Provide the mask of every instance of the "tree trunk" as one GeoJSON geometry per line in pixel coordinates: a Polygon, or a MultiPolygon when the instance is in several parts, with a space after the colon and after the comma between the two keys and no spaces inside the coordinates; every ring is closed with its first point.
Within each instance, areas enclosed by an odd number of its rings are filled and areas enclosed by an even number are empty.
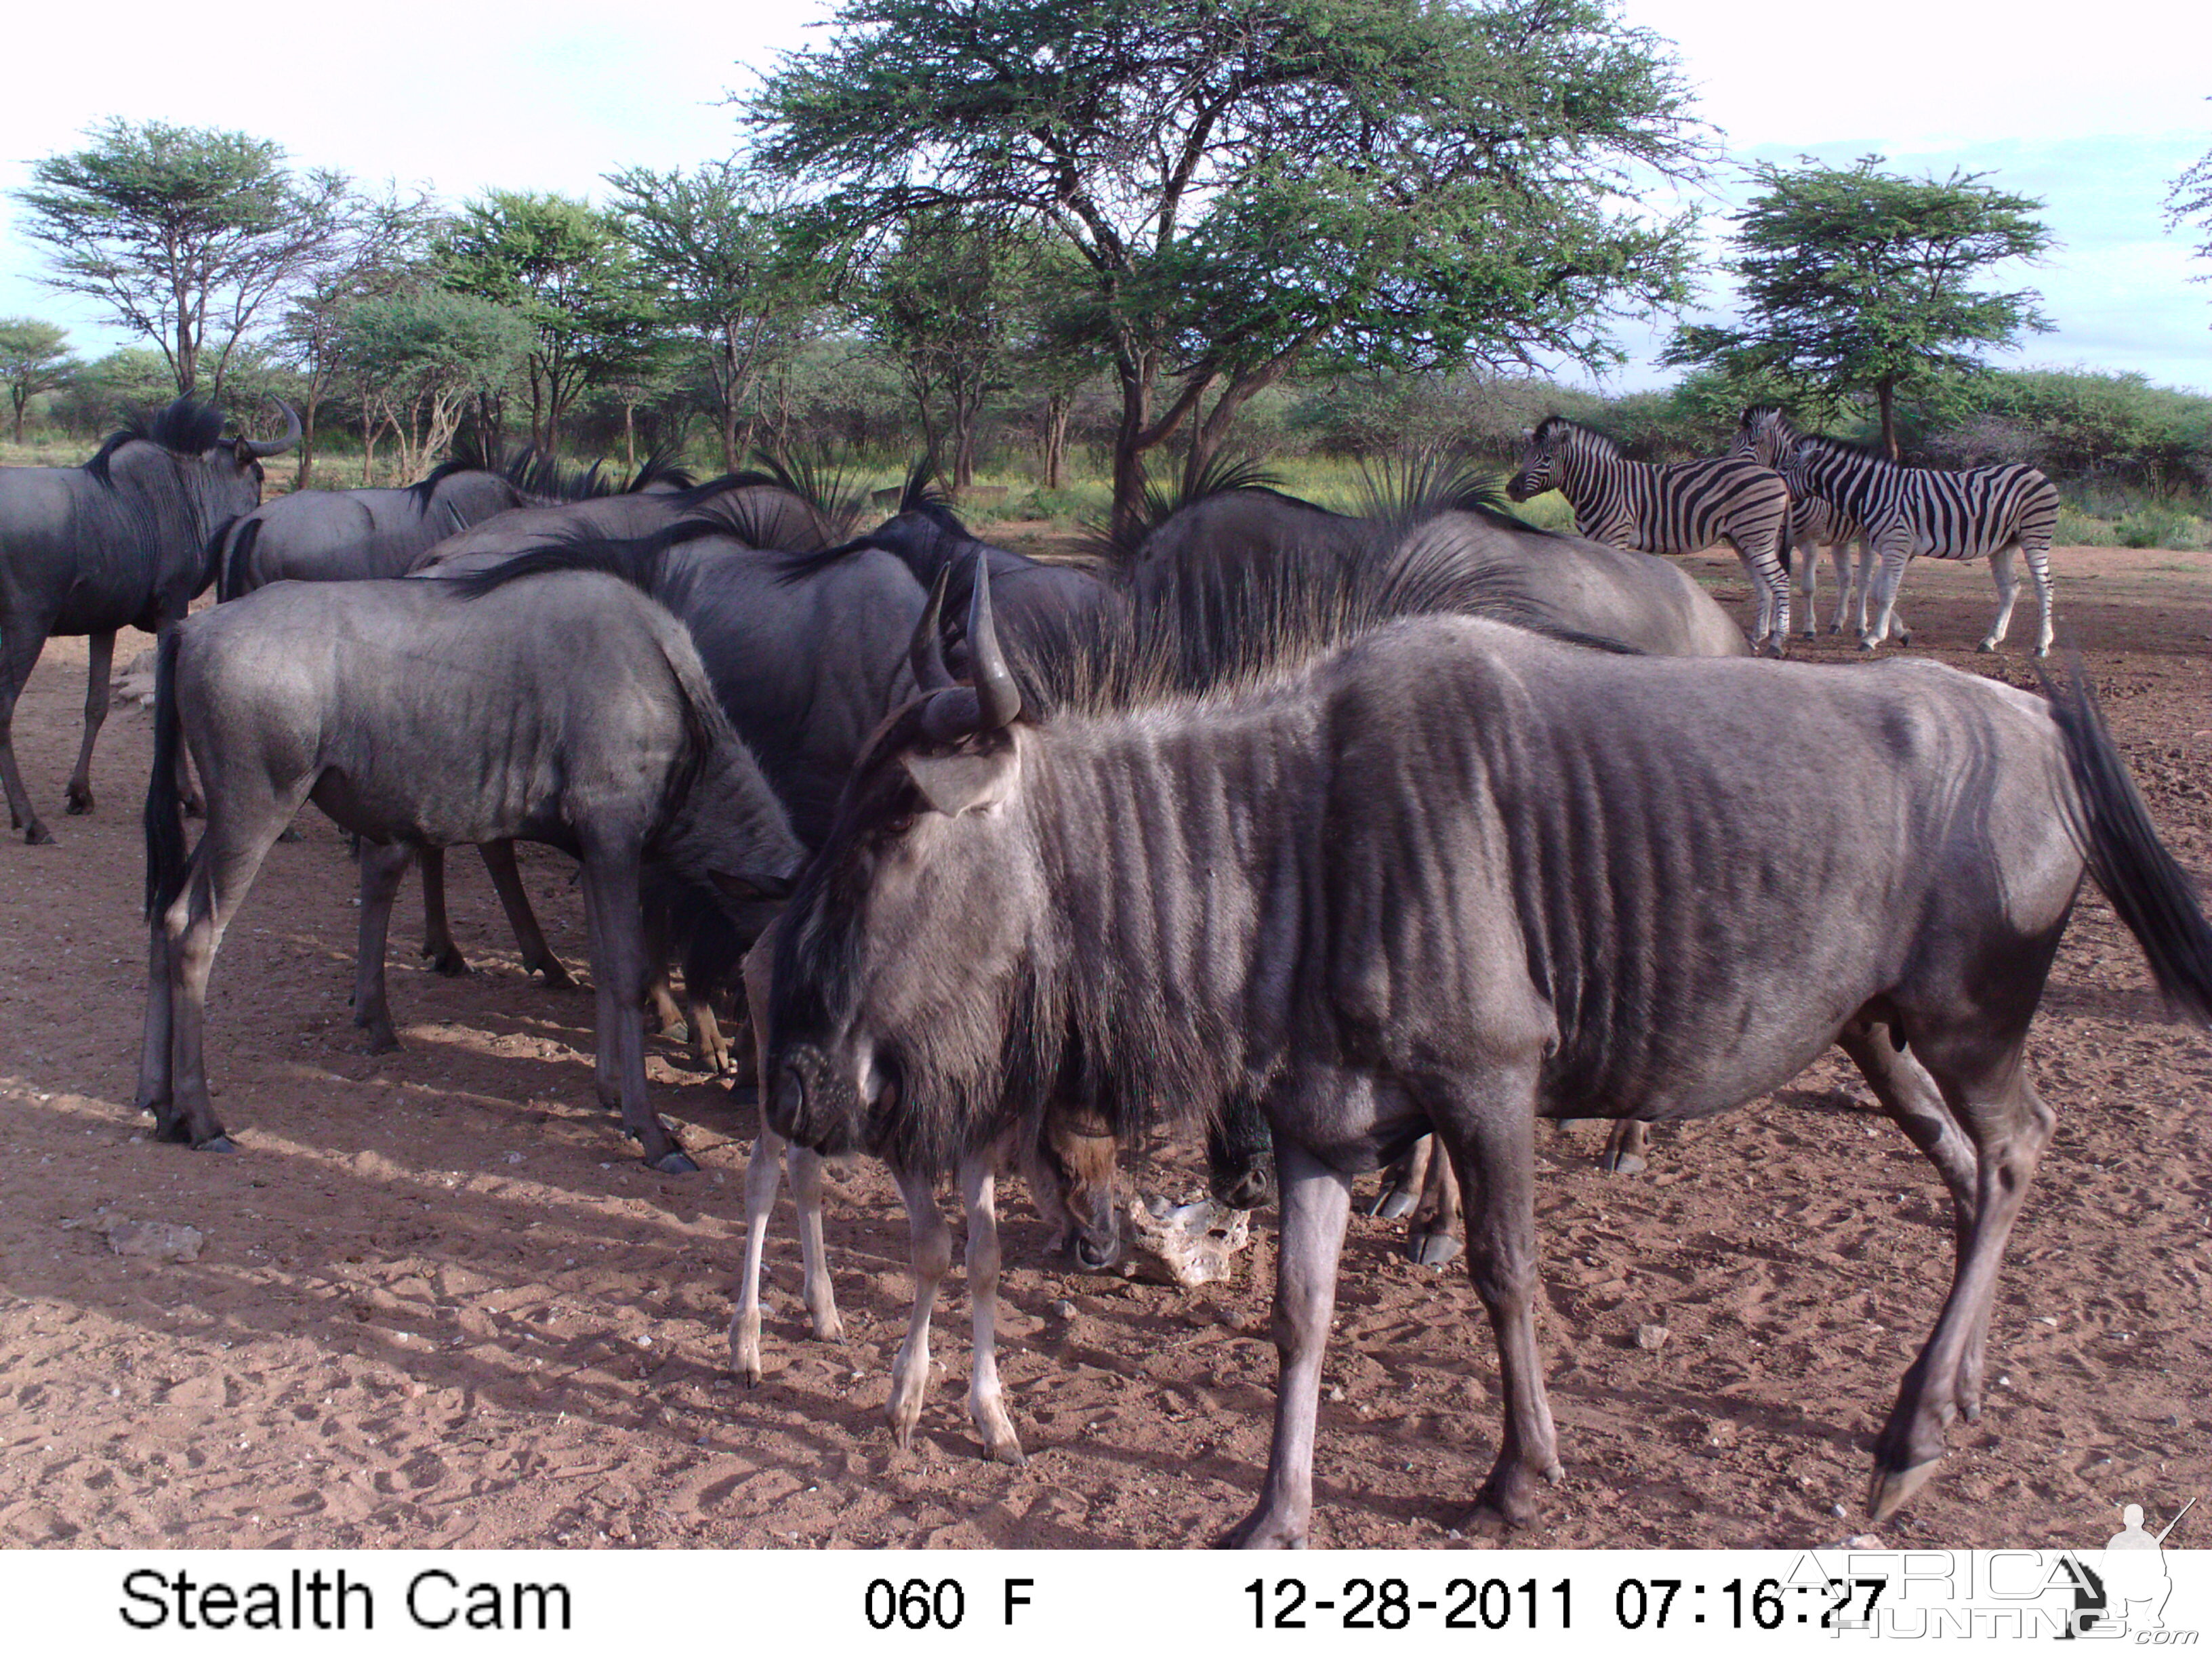
{"type": "Polygon", "coordinates": [[[624,399],[624,428],[626,466],[634,476],[636,471],[635,419],[635,400],[624,399]]]}
{"type": "Polygon", "coordinates": [[[1063,488],[1067,433],[1073,399],[1066,392],[1054,392],[1048,395],[1042,444],[1046,489],[1056,491],[1063,488]]]}
{"type": "Polygon", "coordinates": [[[27,396],[20,388],[10,388],[14,412],[13,428],[13,441],[19,447],[23,442],[23,427],[27,396]]]}
{"type": "Polygon", "coordinates": [[[1893,463],[1901,460],[1901,453],[1896,434],[1894,411],[1894,381],[1885,379],[1876,385],[1881,428],[1881,441],[1890,460],[1893,463]]]}
{"type": "Polygon", "coordinates": [[[309,487],[316,453],[317,421],[320,396],[314,380],[311,376],[307,394],[303,402],[302,430],[299,450],[299,463],[293,486],[295,492],[309,487]]]}

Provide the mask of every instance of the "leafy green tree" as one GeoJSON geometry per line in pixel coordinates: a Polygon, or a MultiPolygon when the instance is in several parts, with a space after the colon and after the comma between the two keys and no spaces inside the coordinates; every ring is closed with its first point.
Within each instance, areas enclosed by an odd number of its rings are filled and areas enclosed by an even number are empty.
{"type": "Polygon", "coordinates": [[[350,310],[363,300],[387,297],[411,286],[420,287],[437,211],[426,192],[405,194],[389,184],[380,196],[355,198],[335,234],[293,294],[276,334],[277,352],[298,374],[302,430],[295,489],[309,488],[317,453],[321,407],[338,373],[337,346],[350,310]]]}
{"type": "Polygon", "coordinates": [[[1913,179],[1880,172],[1884,157],[1869,155],[1844,168],[1804,160],[1793,170],[1762,161],[1751,169],[1759,191],[1735,219],[1736,257],[1729,268],[1739,284],[1747,319],[1741,327],[1700,325],[1678,330],[1663,362],[1713,366],[1740,378],[1765,377],[1831,406],[1869,393],[1876,402],[1882,444],[1896,457],[1896,398],[1905,389],[1925,397],[1945,382],[1979,370],[1985,349],[2012,348],[2024,331],[2047,331],[2033,290],[1992,291],[1977,285],[1994,266],[2040,257],[2052,239],[2035,216],[2043,203],[1984,185],[1986,175],[1954,171],[1947,179],[1913,179]]]}
{"type": "Polygon", "coordinates": [[[467,410],[483,386],[505,381],[517,371],[535,343],[532,325],[519,311],[471,295],[427,287],[360,301],[348,311],[332,356],[361,387],[366,453],[373,457],[374,433],[388,429],[400,446],[402,474],[417,477],[432,457],[447,448],[467,410]]]}
{"type": "Polygon", "coordinates": [[[61,386],[84,367],[67,348],[67,331],[62,327],[30,317],[0,318],[0,382],[6,384],[13,410],[13,441],[19,445],[23,441],[23,426],[27,405],[33,397],[61,386]]]}
{"type": "Polygon", "coordinates": [[[50,411],[52,418],[72,431],[87,436],[102,434],[113,428],[122,410],[147,408],[167,401],[176,395],[171,368],[162,354],[150,347],[124,347],[96,360],[78,373],[57,396],[50,411]]]}
{"type": "Polygon", "coordinates": [[[1028,319],[1025,306],[1037,268],[1034,236],[1024,236],[987,216],[949,208],[916,214],[901,227],[896,242],[878,258],[860,283],[856,301],[869,337],[883,356],[899,368],[916,404],[931,460],[947,471],[956,491],[973,483],[978,425],[988,396],[1004,388],[1028,319]]]}
{"type": "Polygon", "coordinates": [[[562,417],[581,392],[597,380],[630,372],[649,342],[656,316],[650,292],[613,220],[583,201],[559,194],[495,191],[467,206],[438,238],[438,254],[448,288],[519,311],[536,336],[525,368],[532,405],[532,442],[547,451],[558,447],[562,417]]]}
{"type": "Polygon", "coordinates": [[[668,321],[698,336],[711,348],[711,385],[726,469],[735,470],[750,446],[744,428],[759,399],[762,380],[812,336],[827,288],[826,274],[791,196],[775,183],[732,161],[662,173],[640,167],[605,176],[616,194],[610,209],[640,268],[641,280],[656,288],[659,310],[668,321]]]}
{"type": "Polygon", "coordinates": [[[198,393],[202,353],[213,342],[217,351],[210,397],[219,398],[228,356],[263,313],[319,258],[341,228],[351,190],[343,173],[313,168],[295,179],[279,145],[239,132],[150,122],[135,125],[116,117],[91,130],[88,148],[33,163],[33,186],[13,192],[24,208],[23,232],[47,250],[47,287],[102,302],[129,328],[155,343],[167,360],[178,394],[198,393]]]}
{"type": "Polygon", "coordinates": [[[824,208],[856,232],[948,206],[996,210],[1042,226],[1075,248],[1121,396],[1114,461],[1116,526],[1126,530],[1142,511],[1144,456],[1195,421],[1186,465],[1202,468],[1251,398],[1307,361],[1407,368],[1559,353],[1592,363],[1608,360],[1607,310],[1676,299],[1687,254],[1686,220],[1653,220],[1623,199],[1632,179],[1691,171],[1706,158],[1675,64],[1655,36],[1622,24],[1601,0],[842,0],[828,43],[792,55],[744,106],[764,163],[824,191],[824,208]]]}

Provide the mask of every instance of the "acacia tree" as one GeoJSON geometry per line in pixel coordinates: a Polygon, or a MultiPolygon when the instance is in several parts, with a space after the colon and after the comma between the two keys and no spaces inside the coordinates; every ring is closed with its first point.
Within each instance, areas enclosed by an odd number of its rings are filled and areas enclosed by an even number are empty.
{"type": "Polygon", "coordinates": [[[295,489],[308,488],[316,459],[320,409],[340,368],[337,349],[350,312],[363,301],[386,297],[419,285],[437,212],[427,191],[403,195],[395,185],[387,185],[381,197],[356,198],[339,229],[296,290],[277,331],[277,349],[301,377],[301,434],[295,489]]]}
{"type": "Polygon", "coordinates": [[[1003,386],[1025,322],[1030,286],[1036,272],[1034,242],[987,216],[956,210],[934,210],[910,218],[860,281],[856,298],[866,331],[879,354],[898,368],[915,401],[931,461],[941,468],[950,450],[948,473],[956,492],[973,483],[977,429],[988,396],[1003,386]]]}
{"type": "Polygon", "coordinates": [[[335,365],[349,373],[361,390],[366,456],[373,458],[374,435],[388,429],[398,444],[403,476],[417,476],[432,457],[448,447],[465,413],[484,386],[501,383],[515,373],[534,343],[531,325],[515,311],[477,297],[429,288],[359,301],[349,309],[334,343],[335,365]]]}
{"type": "MultiPolygon", "coordinates": [[[[2201,258],[2212,261],[2212,152],[2209,152],[2176,178],[2166,199],[2166,214],[2168,229],[2177,230],[2193,221],[2200,238],[2194,251],[2201,258]]],[[[2195,280],[2212,282],[2212,275],[2199,275],[2195,280]]]]}
{"type": "Polygon", "coordinates": [[[1121,394],[1114,459],[1115,526],[1125,532],[1142,512],[1144,456],[1196,419],[1188,465],[1201,468],[1251,397],[1314,356],[1410,367],[1553,352],[1594,363],[1611,356],[1602,325],[1608,307],[1670,301],[1680,294],[1688,222],[1640,216],[1619,194],[1639,167],[1683,174],[1705,159],[1675,65],[1653,35],[1622,25],[1601,0],[844,0],[828,44],[791,55],[744,107],[764,163],[823,190],[827,210],[858,231],[948,206],[993,209],[1047,228],[1077,250],[1121,394]]]}
{"type": "Polygon", "coordinates": [[[210,398],[219,398],[229,355],[262,313],[319,258],[339,231],[352,196],[344,173],[314,168],[296,178],[287,168],[282,146],[236,131],[176,126],[157,121],[135,125],[115,117],[91,131],[88,148],[33,163],[33,186],[14,193],[25,210],[23,234],[48,250],[46,287],[100,301],[131,330],[155,342],[167,358],[180,396],[198,392],[203,349],[218,341],[210,398]]]}
{"type": "Polygon", "coordinates": [[[67,349],[67,331],[61,327],[31,317],[0,318],[0,383],[5,383],[12,406],[14,442],[21,444],[26,407],[32,398],[62,386],[83,366],[67,349]]]}
{"type": "Polygon", "coordinates": [[[611,218],[577,198],[550,193],[493,191],[465,207],[440,235],[437,252],[448,288],[515,309],[531,324],[536,337],[526,366],[532,410],[532,441],[544,451],[557,447],[562,418],[580,392],[599,377],[629,372],[655,321],[650,296],[611,218]]]}
{"type": "Polygon", "coordinates": [[[1900,390],[1923,392],[1979,368],[1984,349],[2013,348],[2023,331],[2048,331],[2034,290],[1990,291],[1977,285],[1994,266],[2036,258],[2051,245],[2051,235],[2034,216],[2044,204],[1984,185],[1986,175],[1954,171],[1947,179],[1914,179],[1879,172],[1885,157],[1869,155],[1842,169],[1802,158],[1795,170],[1759,162],[1751,170],[1760,191],[1735,219],[1736,258],[1728,268],[1738,282],[1747,319],[1740,327],[1700,325],[1679,329],[1662,362],[1715,366],[1740,379],[1768,378],[1832,404],[1871,393],[1879,411],[1881,441],[1893,459],[1899,455],[1894,405],[1900,390]]]}
{"type": "Polygon", "coordinates": [[[732,161],[717,161],[689,173],[635,167],[605,176],[616,194],[610,210],[636,257],[642,279],[656,288],[659,309],[667,320],[699,336],[710,347],[710,380],[726,469],[734,471],[749,446],[744,429],[764,377],[810,337],[816,310],[826,293],[825,277],[793,199],[774,182],[732,161]]]}

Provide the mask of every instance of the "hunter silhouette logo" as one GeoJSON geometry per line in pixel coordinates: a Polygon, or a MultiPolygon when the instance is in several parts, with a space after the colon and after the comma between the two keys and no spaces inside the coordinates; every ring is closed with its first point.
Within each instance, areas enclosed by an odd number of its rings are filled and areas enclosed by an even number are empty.
{"type": "Polygon", "coordinates": [[[2155,1536],[2143,1528],[2144,1512],[2139,1504],[2129,1504],[2122,1510],[2123,1529],[2106,1542],[2100,1561],[2094,1566],[2072,1555],[2063,1556],[2051,1582],[2072,1589],[2073,1610],[2062,1640],[2087,1636],[2110,1638],[2133,1632],[2139,1640],[2166,1629],[2162,1615],[2172,1587],[2162,1549],[2163,1543],[2198,1501],[2193,1497],[2155,1536]]]}

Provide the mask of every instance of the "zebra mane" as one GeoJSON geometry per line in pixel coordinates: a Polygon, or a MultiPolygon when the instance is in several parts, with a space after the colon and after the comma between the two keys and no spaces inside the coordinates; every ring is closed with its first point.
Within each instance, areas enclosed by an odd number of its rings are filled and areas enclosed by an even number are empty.
{"type": "Polygon", "coordinates": [[[1893,459],[1880,447],[1821,434],[1796,434],[1796,442],[1801,447],[1812,446],[1828,453],[1877,462],[1884,465],[1902,468],[1910,464],[1893,459]]]}
{"type": "Polygon", "coordinates": [[[1607,455],[1626,459],[1626,453],[1619,441],[1596,428],[1554,413],[1546,416],[1531,434],[1539,441],[1544,441],[1559,434],[1570,432],[1581,434],[1595,441],[1607,455]]]}

